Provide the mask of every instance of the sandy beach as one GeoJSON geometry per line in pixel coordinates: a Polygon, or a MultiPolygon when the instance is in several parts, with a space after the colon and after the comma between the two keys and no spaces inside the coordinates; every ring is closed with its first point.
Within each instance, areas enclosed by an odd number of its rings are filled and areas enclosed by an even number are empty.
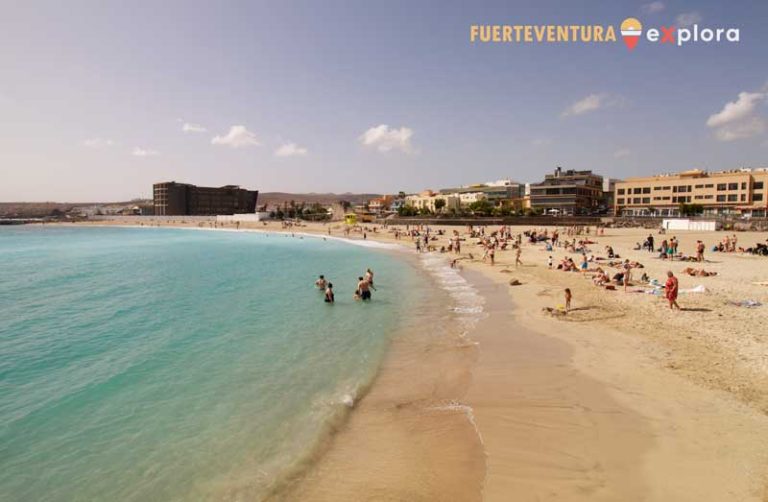
{"type": "MultiPolygon", "coordinates": [[[[470,345],[452,343],[436,351],[434,343],[397,337],[375,384],[333,438],[324,455],[297,480],[289,493],[304,500],[768,500],[768,285],[768,260],[740,253],[712,253],[709,248],[724,238],[725,232],[676,232],[680,251],[694,255],[697,239],[707,243],[704,264],[661,260],[648,251],[632,249],[650,233],[644,229],[606,229],[604,235],[591,235],[590,254],[604,257],[607,244],[623,259],[638,261],[644,267],[633,270],[633,282],[626,293],[621,286],[612,291],[594,285],[589,274],[551,270],[546,263],[550,254],[556,266],[566,255],[578,262],[581,255],[557,247],[549,253],[542,244],[522,243],[522,266],[516,267],[514,250],[497,251],[495,267],[481,260],[482,249],[463,227],[430,227],[446,233],[431,243],[440,249],[455,228],[464,238],[459,264],[463,275],[485,299],[485,318],[466,335],[470,345]],[[680,311],[671,311],[663,296],[646,293],[650,288],[637,281],[642,273],[663,283],[669,269],[680,279],[680,311]],[[546,312],[564,305],[564,287],[573,291],[573,309],[565,315],[546,312]],[[680,272],[687,266],[718,272],[716,276],[691,277],[680,272]],[[737,304],[749,300],[763,304],[752,308],[737,304]],[[415,346],[431,352],[414,354],[415,346]]],[[[415,250],[410,236],[395,240],[392,230],[368,226],[367,239],[397,242],[415,250]]],[[[765,242],[768,234],[739,232],[739,246],[765,242]]],[[[328,235],[329,225],[310,224],[286,230],[328,235]]],[[[254,225],[258,230],[287,231],[277,222],[254,225]]],[[[332,236],[343,237],[341,224],[330,224],[332,236]]],[[[657,244],[673,235],[660,236],[653,232],[657,244]]],[[[363,239],[362,233],[351,232],[350,239],[363,239]]],[[[515,226],[513,235],[530,229],[515,226]]],[[[198,226],[177,221],[173,226],[198,226]]]]}

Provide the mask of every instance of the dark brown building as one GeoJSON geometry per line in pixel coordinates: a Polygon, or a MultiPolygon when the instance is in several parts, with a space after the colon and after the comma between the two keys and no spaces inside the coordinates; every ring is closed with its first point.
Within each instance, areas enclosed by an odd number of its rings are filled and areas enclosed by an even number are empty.
{"type": "Polygon", "coordinates": [[[597,210],[600,205],[603,195],[603,177],[588,171],[563,170],[558,166],[553,174],[546,175],[543,182],[531,185],[530,192],[531,207],[540,209],[546,213],[568,214],[572,215],[579,214],[586,214],[597,210]]]}
{"type": "Polygon", "coordinates": [[[235,185],[228,185],[221,187],[200,187],[190,184],[171,182],[153,184],[153,198],[155,215],[221,215],[241,213],[255,213],[258,196],[258,191],[251,191],[243,189],[235,185]]]}

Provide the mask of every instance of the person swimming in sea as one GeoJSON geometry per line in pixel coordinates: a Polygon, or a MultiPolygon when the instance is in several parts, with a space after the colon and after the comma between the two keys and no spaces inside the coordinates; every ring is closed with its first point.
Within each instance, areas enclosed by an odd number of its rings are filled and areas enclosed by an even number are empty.
{"type": "Polygon", "coordinates": [[[325,296],[324,301],[327,303],[333,303],[335,302],[335,298],[333,290],[333,284],[329,282],[328,281],[327,287],[325,290],[325,296]]]}
{"type": "Polygon", "coordinates": [[[315,286],[320,290],[323,291],[325,290],[328,283],[325,278],[324,275],[319,275],[319,279],[315,282],[315,286]]]}

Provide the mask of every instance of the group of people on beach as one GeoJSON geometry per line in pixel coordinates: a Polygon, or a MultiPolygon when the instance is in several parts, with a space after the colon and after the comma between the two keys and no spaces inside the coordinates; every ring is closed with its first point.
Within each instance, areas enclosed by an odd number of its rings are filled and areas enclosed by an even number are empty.
{"type": "MultiPolygon", "coordinates": [[[[369,267],[363,275],[359,276],[356,289],[352,298],[360,301],[370,301],[372,298],[371,291],[376,289],[373,283],[374,273],[369,267]]],[[[332,283],[326,279],[324,275],[319,275],[319,277],[315,282],[315,287],[320,291],[324,292],[324,303],[335,303],[335,295],[332,283]]]]}

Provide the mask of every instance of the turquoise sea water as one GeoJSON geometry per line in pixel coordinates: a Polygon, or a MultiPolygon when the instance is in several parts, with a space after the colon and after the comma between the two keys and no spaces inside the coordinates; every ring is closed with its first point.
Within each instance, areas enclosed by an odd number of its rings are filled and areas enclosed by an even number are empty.
{"type": "Polygon", "coordinates": [[[219,232],[171,229],[0,227],[0,500],[152,500],[247,499],[258,496],[310,452],[325,429],[342,414],[374,373],[391,335],[397,328],[395,314],[424,293],[411,265],[390,252],[372,250],[337,241],[240,232],[219,232]],[[377,290],[369,305],[352,301],[356,278],[368,267],[375,269],[377,290]],[[337,304],[328,306],[312,285],[318,273],[325,273],[335,284],[337,304]]]}

